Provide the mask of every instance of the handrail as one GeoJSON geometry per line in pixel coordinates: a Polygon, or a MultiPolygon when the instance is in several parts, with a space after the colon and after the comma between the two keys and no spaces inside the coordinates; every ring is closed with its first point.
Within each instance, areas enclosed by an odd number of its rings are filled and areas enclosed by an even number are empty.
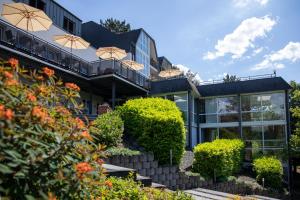
{"type": "MultiPolygon", "coordinates": [[[[242,77],[237,77],[235,81],[227,81],[230,82],[236,82],[243,81],[254,80],[266,78],[272,78],[276,77],[276,74],[274,73],[272,74],[266,74],[250,76],[242,77]]],[[[200,85],[219,84],[217,83],[228,83],[222,79],[220,79],[216,80],[206,81],[200,82],[200,85]]]]}
{"type": "Polygon", "coordinates": [[[41,38],[21,29],[17,27],[13,26],[4,20],[0,19],[0,25],[3,25],[4,31],[11,30],[11,38],[7,38],[8,36],[1,34],[0,40],[9,46],[20,51],[24,51],[29,55],[44,59],[50,63],[54,63],[57,65],[79,74],[89,77],[99,76],[100,75],[113,73],[123,77],[136,84],[145,88],[149,89],[149,79],[145,76],[139,72],[131,69],[123,64],[121,61],[115,60],[104,65],[103,66],[103,62],[109,62],[106,60],[102,60],[88,61],[49,42],[41,38]],[[132,78],[129,77],[128,74],[132,74],[132,78]],[[118,69],[115,68],[119,65],[118,69]],[[105,68],[107,70],[104,72],[105,68]]]}

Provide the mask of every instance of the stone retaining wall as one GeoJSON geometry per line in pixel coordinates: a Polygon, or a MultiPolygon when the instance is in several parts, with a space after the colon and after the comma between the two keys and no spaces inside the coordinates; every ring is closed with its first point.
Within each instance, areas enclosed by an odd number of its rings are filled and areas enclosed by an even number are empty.
{"type": "Polygon", "coordinates": [[[153,154],[149,153],[139,155],[131,156],[113,156],[106,159],[106,163],[129,168],[135,169],[140,175],[145,176],[151,177],[153,182],[159,183],[164,185],[170,189],[174,190],[179,189],[181,190],[194,188],[207,186],[213,183],[210,181],[205,181],[200,179],[200,176],[189,176],[184,173],[180,171],[178,166],[159,166],[157,161],[155,160],[153,154]]]}

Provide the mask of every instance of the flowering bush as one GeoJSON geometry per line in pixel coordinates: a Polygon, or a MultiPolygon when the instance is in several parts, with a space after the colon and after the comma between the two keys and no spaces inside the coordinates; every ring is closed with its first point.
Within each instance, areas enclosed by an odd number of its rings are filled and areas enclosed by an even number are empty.
{"type": "Polygon", "coordinates": [[[102,165],[103,147],[100,145],[95,145],[86,125],[81,119],[74,117],[74,114],[79,114],[81,107],[78,102],[80,88],[75,83],[64,83],[55,77],[54,71],[48,68],[43,68],[39,70],[28,71],[19,67],[18,59],[11,59],[7,61],[0,60],[0,181],[0,196],[8,197],[12,199],[30,199],[34,198],[65,199],[93,199],[101,195],[99,188],[106,187],[104,181],[102,165]]]}

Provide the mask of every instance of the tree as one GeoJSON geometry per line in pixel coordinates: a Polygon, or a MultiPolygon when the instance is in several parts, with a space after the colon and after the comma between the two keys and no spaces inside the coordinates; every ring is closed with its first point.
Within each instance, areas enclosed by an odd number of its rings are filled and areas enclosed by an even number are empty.
{"type": "Polygon", "coordinates": [[[119,33],[129,32],[131,29],[131,27],[129,23],[125,23],[127,22],[125,20],[121,21],[116,19],[110,18],[109,18],[104,21],[100,20],[100,24],[112,32],[119,33]]]}
{"type": "Polygon", "coordinates": [[[198,73],[195,73],[190,70],[188,70],[185,74],[186,77],[193,83],[197,86],[200,85],[200,81],[197,77],[198,73]]]}
{"type": "Polygon", "coordinates": [[[291,126],[292,134],[290,140],[290,144],[293,156],[300,156],[300,84],[295,82],[296,81],[291,81],[290,85],[292,86],[291,95],[291,103],[290,101],[291,109],[290,107],[291,115],[291,126]]]}
{"type": "Polygon", "coordinates": [[[223,80],[226,84],[228,82],[233,82],[240,81],[240,77],[239,79],[236,75],[231,75],[227,74],[223,79],[223,80]]]}

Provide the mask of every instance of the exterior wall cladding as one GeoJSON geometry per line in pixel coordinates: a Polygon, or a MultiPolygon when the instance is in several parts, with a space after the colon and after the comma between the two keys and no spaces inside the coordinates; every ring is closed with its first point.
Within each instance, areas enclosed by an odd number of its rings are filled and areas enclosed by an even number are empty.
{"type": "MultiPolygon", "coordinates": [[[[245,141],[247,149],[246,155],[246,159],[251,159],[252,155],[261,151],[272,154],[281,151],[287,143],[290,131],[289,116],[288,94],[290,87],[288,83],[280,77],[265,77],[253,80],[252,79],[227,83],[222,83],[196,86],[184,77],[150,82],[151,89],[146,88],[142,88],[138,85],[141,80],[128,81],[130,74],[122,68],[119,69],[110,76],[100,74],[97,78],[90,79],[85,72],[84,78],[78,78],[75,71],[69,71],[71,67],[60,70],[59,62],[49,62],[46,57],[41,64],[49,63],[49,66],[53,66],[62,77],[69,80],[78,81],[78,84],[83,88],[82,95],[83,102],[85,103],[85,113],[92,115],[97,115],[97,106],[104,102],[111,102],[117,97],[119,104],[134,96],[155,96],[165,98],[174,101],[183,113],[187,132],[187,147],[191,149],[197,144],[204,142],[211,141],[217,138],[241,138],[245,141]]],[[[16,0],[16,2],[23,2],[29,4],[37,3],[41,1],[45,11],[54,22],[55,25],[64,30],[64,22],[66,17],[74,23],[74,34],[81,35],[81,20],[52,0],[16,0]]],[[[1,40],[0,49],[9,56],[18,56],[22,64],[22,59],[33,63],[38,63],[40,59],[33,59],[34,51],[31,50],[30,54],[26,54],[27,50],[22,47],[22,53],[18,52],[18,45],[9,46],[3,35],[5,29],[1,30],[1,40]]],[[[149,39],[144,37],[143,42],[139,42],[136,49],[144,50],[139,58],[142,62],[149,62],[149,39]]],[[[87,64],[86,71],[89,72],[94,70],[99,71],[100,65],[96,68],[87,64]]],[[[96,50],[92,47],[87,51],[94,55],[96,50]]],[[[158,60],[155,52],[151,57],[152,60],[158,60]]],[[[147,75],[149,74],[149,66],[147,66],[147,71],[141,72],[147,75]]],[[[86,59],[84,54],[77,54],[82,59],[86,59]]],[[[165,67],[158,66],[157,70],[165,67]]],[[[133,45],[130,41],[129,48],[133,45]]],[[[2,0],[2,3],[10,1],[2,0]]],[[[47,41],[47,38],[40,38],[47,41]]],[[[136,72],[129,72],[134,75],[136,72]]]]}

